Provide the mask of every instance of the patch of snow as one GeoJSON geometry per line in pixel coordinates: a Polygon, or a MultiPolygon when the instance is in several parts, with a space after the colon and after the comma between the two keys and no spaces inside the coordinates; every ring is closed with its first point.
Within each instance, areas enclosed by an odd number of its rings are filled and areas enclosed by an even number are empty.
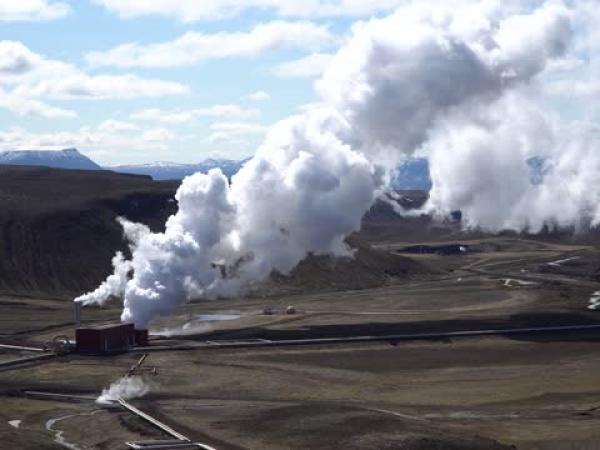
{"type": "Polygon", "coordinates": [[[504,286],[510,287],[515,285],[526,286],[530,286],[539,284],[535,282],[516,279],[507,278],[502,280],[504,280],[504,286]]]}
{"type": "Polygon", "coordinates": [[[98,170],[102,168],[75,149],[66,149],[62,150],[18,150],[0,151],[0,164],[41,166],[70,169],[77,169],[98,170]]]}
{"type": "Polygon", "coordinates": [[[548,266],[559,267],[564,264],[571,261],[576,260],[580,258],[579,256],[575,256],[569,258],[558,260],[551,262],[547,263],[548,266]]]}
{"type": "Polygon", "coordinates": [[[590,304],[588,305],[588,309],[593,310],[600,310],[600,291],[595,291],[592,295],[590,299],[590,304]]]}

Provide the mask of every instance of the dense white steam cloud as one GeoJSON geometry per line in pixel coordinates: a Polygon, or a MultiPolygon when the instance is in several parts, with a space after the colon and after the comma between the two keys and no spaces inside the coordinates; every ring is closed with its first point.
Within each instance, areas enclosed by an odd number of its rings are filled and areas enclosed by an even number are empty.
{"type": "MultiPolygon", "coordinates": [[[[488,1],[484,2],[411,2],[389,16],[354,25],[352,35],[316,85],[323,102],[303,114],[281,121],[270,130],[263,145],[230,183],[219,170],[186,178],[177,192],[178,212],[167,220],[165,233],[152,233],[146,228],[122,222],[133,253],[130,262],[115,257],[115,273],[95,291],[76,300],[99,303],[110,294],[124,297],[123,319],[142,327],[191,298],[229,296],[267,277],[275,270],[286,274],[309,254],[351,255],[344,238],[360,227],[361,217],[387,188],[393,168],[409,154],[429,150],[434,184],[428,209],[442,214],[457,208],[464,211],[467,225],[496,229],[506,227],[537,229],[549,220],[569,224],[591,205],[594,196],[583,196],[580,183],[595,181],[597,170],[578,174],[578,157],[584,158],[594,152],[591,145],[569,142],[535,106],[535,84],[549,61],[562,55],[570,45],[574,12],[559,1],[538,2],[537,8],[526,10],[516,2],[488,1]],[[542,182],[532,186],[526,161],[533,156],[546,156],[550,168],[542,182]],[[567,182],[566,194],[560,189],[567,182]]],[[[595,220],[600,214],[592,210],[595,220]]]]}
{"type": "Polygon", "coordinates": [[[142,377],[136,376],[130,376],[122,378],[116,382],[111,384],[109,388],[103,389],[102,393],[96,400],[97,403],[102,404],[110,404],[117,401],[121,398],[125,400],[142,397],[149,392],[150,388],[148,384],[144,381],[142,377]]]}
{"type": "Polygon", "coordinates": [[[114,271],[95,291],[81,296],[76,300],[86,305],[93,304],[103,304],[112,296],[119,296],[124,292],[128,280],[128,276],[131,270],[131,263],[125,259],[121,252],[117,252],[112,261],[114,271]]]}
{"type": "Polygon", "coordinates": [[[600,157],[597,137],[593,136],[585,126],[557,124],[538,111],[526,110],[519,93],[514,93],[486,110],[472,111],[468,117],[448,119],[435,133],[429,143],[431,150],[431,172],[433,187],[430,196],[430,209],[440,214],[445,214],[453,210],[462,210],[465,226],[495,231],[505,229],[539,232],[546,226],[550,228],[574,226],[579,229],[600,223],[600,157]],[[532,158],[539,158],[543,163],[541,170],[543,177],[539,182],[532,182],[528,162],[532,158]]]}

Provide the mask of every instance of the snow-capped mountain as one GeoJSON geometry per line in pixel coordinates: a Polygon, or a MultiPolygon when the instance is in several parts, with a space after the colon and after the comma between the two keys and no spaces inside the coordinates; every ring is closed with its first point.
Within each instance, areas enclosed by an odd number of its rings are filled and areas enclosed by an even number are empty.
{"type": "MultiPolygon", "coordinates": [[[[214,168],[220,168],[227,177],[234,176],[248,159],[241,160],[219,159],[207,159],[197,164],[187,164],[168,162],[158,162],[145,164],[123,165],[102,167],[74,148],[60,150],[24,150],[0,151],[0,165],[20,165],[43,166],[55,168],[89,170],[111,170],[116,172],[151,176],[154,180],[180,180],[197,172],[205,173],[214,168]]],[[[397,176],[393,184],[394,188],[402,190],[429,190],[431,186],[431,181],[429,177],[429,166],[427,158],[416,158],[407,160],[400,165],[397,176]]]]}
{"type": "MultiPolygon", "coordinates": [[[[205,173],[214,168],[220,168],[226,176],[231,177],[236,173],[248,159],[243,160],[213,159],[207,159],[197,164],[183,164],[168,162],[159,162],[147,164],[114,166],[105,168],[118,172],[144,175],[148,175],[157,180],[179,180],[194,173],[199,172],[205,173]]],[[[407,160],[399,167],[397,176],[393,184],[396,189],[407,190],[429,190],[431,187],[431,181],[429,177],[429,167],[427,158],[417,158],[407,160]]]]}
{"type": "Polygon", "coordinates": [[[0,152],[0,165],[18,165],[41,166],[56,168],[90,170],[103,170],[100,166],[74,148],[59,150],[13,150],[0,152]]]}
{"type": "Polygon", "coordinates": [[[228,177],[233,176],[247,160],[210,159],[207,159],[197,164],[185,164],[166,162],[159,162],[147,164],[133,165],[126,165],[107,167],[107,169],[122,173],[138,174],[151,176],[154,180],[178,180],[197,172],[205,173],[214,168],[220,168],[223,173],[228,177]]]}

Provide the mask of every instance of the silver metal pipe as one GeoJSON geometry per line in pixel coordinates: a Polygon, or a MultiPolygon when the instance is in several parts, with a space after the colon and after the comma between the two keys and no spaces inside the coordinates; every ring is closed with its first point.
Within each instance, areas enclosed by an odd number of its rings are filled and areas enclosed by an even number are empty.
{"type": "Polygon", "coordinates": [[[83,303],[78,302],[74,302],[74,320],[76,327],[79,327],[81,324],[82,304],[83,303]]]}
{"type": "Polygon", "coordinates": [[[126,401],[122,398],[120,396],[117,401],[124,407],[137,416],[159,428],[171,436],[180,441],[190,442],[190,439],[180,433],[177,432],[165,424],[154,418],[148,414],[143,412],[126,401]]]}

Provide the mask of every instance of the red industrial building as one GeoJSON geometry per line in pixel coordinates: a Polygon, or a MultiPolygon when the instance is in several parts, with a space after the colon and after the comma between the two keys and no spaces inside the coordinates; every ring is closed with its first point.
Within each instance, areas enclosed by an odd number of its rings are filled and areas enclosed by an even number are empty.
{"type": "Polygon", "coordinates": [[[106,354],[118,352],[137,345],[144,346],[148,344],[148,330],[136,330],[133,324],[125,323],[113,323],[111,324],[91,325],[84,327],[80,327],[76,329],[76,350],[78,353],[97,354],[106,354]]]}

